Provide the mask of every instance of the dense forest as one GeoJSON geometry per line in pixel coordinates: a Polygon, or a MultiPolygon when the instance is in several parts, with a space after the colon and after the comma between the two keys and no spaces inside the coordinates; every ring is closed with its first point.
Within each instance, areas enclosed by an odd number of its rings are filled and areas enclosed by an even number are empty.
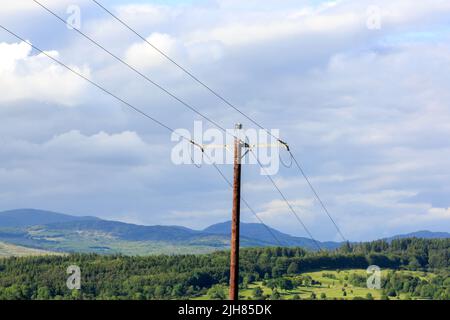
{"type": "MultiPolygon", "coordinates": [[[[201,295],[207,294],[212,298],[226,298],[220,286],[227,286],[229,273],[229,252],[216,252],[203,255],[164,255],[140,257],[115,255],[76,254],[63,256],[49,256],[10,258],[0,259],[0,299],[172,299],[191,298],[201,295]],[[69,265],[78,265],[81,270],[81,290],[69,290],[66,285],[67,275],[66,270],[69,265]]],[[[431,282],[420,277],[401,275],[392,273],[383,279],[383,292],[386,297],[392,297],[402,292],[427,298],[442,299],[450,299],[450,239],[429,240],[419,239],[401,239],[390,242],[380,241],[357,244],[347,244],[334,251],[311,252],[300,248],[260,248],[242,249],[240,259],[240,280],[243,287],[252,282],[259,281],[282,288],[292,281],[288,276],[297,275],[296,281],[308,281],[301,278],[301,274],[308,271],[319,270],[365,269],[370,265],[376,265],[381,268],[397,270],[433,271],[437,275],[431,282]]],[[[354,277],[348,281],[355,284],[365,284],[366,277],[354,277]]],[[[260,292],[255,292],[256,297],[264,298],[260,292]]]]}

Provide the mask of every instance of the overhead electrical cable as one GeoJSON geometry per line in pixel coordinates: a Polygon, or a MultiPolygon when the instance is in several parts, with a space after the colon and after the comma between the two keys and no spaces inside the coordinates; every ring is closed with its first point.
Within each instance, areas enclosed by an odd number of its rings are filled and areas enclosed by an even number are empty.
{"type": "MultiPolygon", "coordinates": [[[[92,43],[123,64],[139,75],[143,78],[151,83],[173,98],[211,123],[220,129],[225,133],[235,138],[237,137],[230,133],[214,121],[209,118],[200,112],[194,107],[187,103],[183,100],[172,93],[168,90],[152,80],[134,67],[103,46],[93,39],[77,28],[72,28],[74,30],[92,43]]],[[[66,21],[61,17],[40,2],[36,0],[31,0],[34,2],[60,21],[66,25],[66,21]]],[[[248,145],[247,142],[243,144],[248,145]]],[[[191,143],[193,141],[189,140],[191,143]]]]}
{"type": "Polygon", "coordinates": [[[290,149],[289,145],[278,137],[274,136],[271,132],[231,102],[199,78],[186,68],[176,61],[166,53],[148,40],[133,28],[126,22],[96,0],[90,0],[94,3],[122,25],[151,47],[169,61],[186,74],[192,79],[206,89],[220,100],[243,116],[248,120],[274,138],[281,144],[285,146],[295,162],[297,167],[302,175],[305,179],[309,187],[325,212],[335,227],[337,231],[343,240],[347,241],[343,234],[319,195],[315,188],[314,188],[304,170],[300,164],[294,157],[290,149]]]}
{"type": "MultiPolygon", "coordinates": [[[[318,241],[314,238],[312,234],[306,225],[300,217],[296,211],[293,206],[288,200],[277,184],[271,176],[265,171],[267,177],[278,192],[290,210],[297,220],[302,226],[305,231],[318,249],[321,250],[321,246],[320,246],[318,241]]],[[[261,168],[265,169],[259,160],[254,152],[250,148],[250,152],[254,157],[259,164],[261,168]]]]}
{"type": "MultiPolygon", "coordinates": [[[[203,146],[190,139],[174,130],[174,129],[153,117],[141,109],[126,101],[102,86],[82,74],[49,54],[46,51],[42,50],[22,37],[0,24],[0,28],[21,41],[28,44],[32,48],[75,75],[86,81],[106,94],[112,97],[133,110],[139,114],[152,121],[161,127],[167,130],[193,145],[201,149],[202,153],[210,159],[208,155],[204,151],[203,146]]],[[[281,242],[257,214],[256,212],[245,199],[241,199],[244,203],[255,216],[268,230],[272,235],[277,243],[282,246],[281,242]]],[[[214,167],[220,175],[224,178],[228,185],[232,185],[217,165],[213,163],[214,167]]]]}

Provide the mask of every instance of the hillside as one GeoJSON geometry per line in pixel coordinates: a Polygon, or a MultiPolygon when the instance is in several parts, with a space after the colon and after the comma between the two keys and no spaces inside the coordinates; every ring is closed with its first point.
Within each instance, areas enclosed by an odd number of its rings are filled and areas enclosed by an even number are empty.
{"type": "MultiPolygon", "coordinates": [[[[19,209],[0,213],[0,240],[18,245],[48,250],[64,252],[87,252],[112,254],[117,253],[132,255],[142,255],[158,253],[205,253],[228,248],[230,223],[217,224],[203,230],[195,230],[178,226],[148,226],[105,220],[93,217],[77,217],[59,213],[29,209],[19,209]]],[[[246,247],[279,246],[278,242],[263,225],[242,223],[241,246],[246,247]]],[[[270,229],[284,246],[299,246],[309,249],[315,249],[314,243],[310,239],[290,236],[274,229],[270,229]]],[[[339,243],[322,243],[323,248],[337,248],[339,243]]]]}
{"type": "MultiPolygon", "coordinates": [[[[262,242],[272,245],[279,245],[278,240],[282,246],[296,246],[310,248],[314,248],[315,246],[314,241],[308,238],[300,237],[295,237],[281,232],[277,230],[258,223],[241,223],[240,230],[242,237],[252,239],[257,239],[262,242]],[[274,238],[275,236],[278,241],[277,242],[274,238]]],[[[203,230],[203,232],[214,234],[226,235],[228,238],[231,232],[231,221],[212,225],[203,230]]],[[[342,244],[337,242],[321,242],[321,246],[327,249],[332,249],[337,248],[342,244]]]]}
{"type": "Polygon", "coordinates": [[[10,257],[15,256],[13,257],[32,256],[51,255],[55,255],[56,253],[48,251],[24,247],[10,244],[2,242],[0,242],[0,258],[6,257],[10,257]]]}
{"type": "Polygon", "coordinates": [[[14,228],[27,227],[37,225],[44,225],[52,223],[71,222],[81,220],[98,220],[98,218],[90,217],[77,217],[60,213],[48,211],[32,209],[19,209],[17,210],[12,210],[0,212],[0,227],[5,228],[14,228]]]}
{"type": "Polygon", "coordinates": [[[450,238],[450,233],[446,232],[434,232],[428,231],[424,230],[426,231],[419,231],[405,234],[397,235],[385,239],[390,241],[396,239],[414,238],[431,239],[441,239],[450,238]]]}
{"type": "MultiPolygon", "coordinates": [[[[227,249],[229,245],[231,222],[218,223],[201,230],[193,230],[185,227],[175,226],[148,226],[105,220],[99,218],[86,216],[74,216],[54,212],[31,209],[21,209],[0,212],[0,241],[26,247],[61,252],[69,252],[138,255],[157,254],[162,253],[169,254],[188,253],[195,254],[227,249]]],[[[241,223],[241,247],[259,247],[276,246],[301,247],[312,250],[316,250],[315,244],[311,239],[292,236],[261,224],[253,223],[241,223]]],[[[436,238],[445,237],[445,233],[420,232],[413,234],[418,237],[429,238],[436,238]]],[[[334,242],[319,242],[322,249],[337,249],[342,243],[334,242]]],[[[390,241],[397,238],[412,237],[411,235],[395,236],[390,241]]]]}

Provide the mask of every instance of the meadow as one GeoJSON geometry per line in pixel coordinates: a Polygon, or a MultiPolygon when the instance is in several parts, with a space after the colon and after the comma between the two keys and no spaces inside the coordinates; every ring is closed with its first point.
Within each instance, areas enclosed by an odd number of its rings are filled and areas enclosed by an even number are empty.
{"type": "MultiPolygon", "coordinates": [[[[300,283],[302,285],[293,285],[293,288],[286,289],[281,286],[274,285],[272,281],[257,281],[242,285],[240,291],[240,298],[244,300],[280,299],[283,300],[353,300],[357,299],[374,300],[423,300],[427,297],[415,296],[415,297],[408,293],[400,292],[394,296],[388,296],[383,288],[377,289],[369,289],[366,284],[363,286],[352,283],[351,279],[368,277],[367,271],[363,269],[350,269],[346,270],[326,270],[302,273],[302,274],[285,277],[282,280],[290,280],[291,284],[300,283]],[[259,289],[260,293],[256,294],[259,289]]],[[[431,283],[437,275],[431,272],[403,270],[395,270],[387,269],[381,271],[381,279],[385,279],[392,275],[409,278],[418,278],[425,282],[431,283]]],[[[220,288],[216,288],[201,296],[193,299],[196,300],[205,300],[217,298],[217,290],[223,290],[225,297],[228,289],[227,285],[220,288]]]]}

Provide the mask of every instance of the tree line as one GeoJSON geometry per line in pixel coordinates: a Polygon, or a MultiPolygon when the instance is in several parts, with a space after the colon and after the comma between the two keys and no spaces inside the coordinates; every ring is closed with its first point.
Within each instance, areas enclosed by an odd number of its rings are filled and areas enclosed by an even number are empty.
{"type": "MultiPolygon", "coordinates": [[[[137,256],[78,254],[63,256],[49,256],[13,258],[0,259],[0,299],[171,299],[190,298],[210,292],[214,295],[214,289],[229,282],[229,252],[222,251],[203,255],[173,255],[137,256]],[[81,290],[68,290],[66,283],[67,277],[66,270],[69,265],[79,266],[81,270],[81,290]]],[[[287,275],[297,275],[308,271],[359,268],[366,268],[370,265],[377,265],[382,268],[417,270],[425,271],[432,270],[449,271],[450,239],[438,239],[428,240],[415,238],[354,244],[347,243],[337,250],[313,252],[300,248],[277,247],[271,248],[251,248],[241,249],[240,260],[240,283],[244,284],[262,280],[274,286],[287,287],[293,284],[282,279],[287,275]]],[[[424,283],[416,279],[397,279],[393,275],[383,284],[387,287],[386,295],[394,296],[407,291],[410,295],[418,294],[433,298],[445,296],[445,289],[449,281],[445,276],[433,283],[424,283]],[[444,290],[438,291],[438,286],[444,290]]],[[[356,283],[364,279],[351,279],[356,283]]],[[[306,278],[300,281],[312,281],[306,278]]]]}

